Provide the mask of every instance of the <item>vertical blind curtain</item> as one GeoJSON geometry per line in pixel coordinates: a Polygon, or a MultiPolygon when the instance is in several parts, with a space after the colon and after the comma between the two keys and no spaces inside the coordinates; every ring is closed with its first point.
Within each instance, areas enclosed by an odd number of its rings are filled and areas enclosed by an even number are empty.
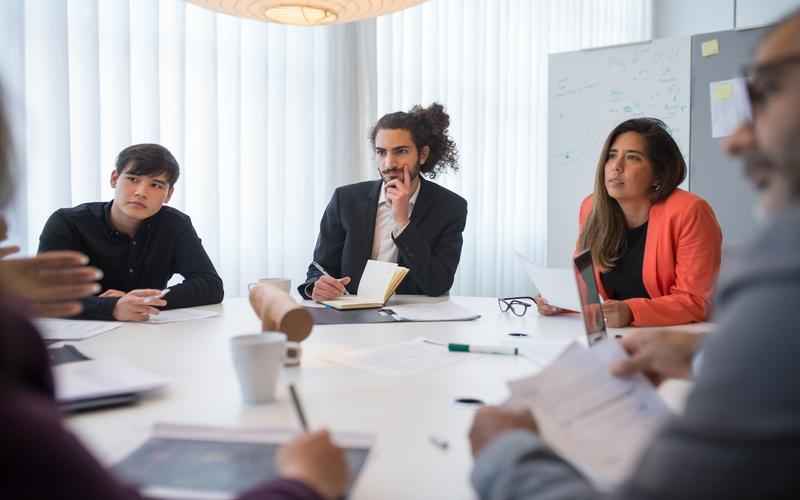
{"type": "Polygon", "coordinates": [[[461,150],[462,171],[436,179],[468,199],[470,211],[461,264],[452,293],[486,295],[521,293],[530,289],[513,254],[517,250],[541,262],[545,261],[547,53],[650,39],[651,28],[650,0],[434,0],[400,13],[357,23],[310,29],[260,23],[217,14],[178,0],[4,0],[0,26],[0,76],[16,142],[17,196],[7,211],[13,242],[34,253],[43,223],[54,209],[113,197],[108,179],[117,153],[131,143],[159,142],[171,150],[183,168],[170,204],[190,215],[231,296],[244,294],[248,283],[260,277],[287,276],[298,284],[310,259],[321,215],[336,186],[377,176],[367,138],[368,127],[383,113],[439,100],[451,114],[451,131],[461,150]]]}

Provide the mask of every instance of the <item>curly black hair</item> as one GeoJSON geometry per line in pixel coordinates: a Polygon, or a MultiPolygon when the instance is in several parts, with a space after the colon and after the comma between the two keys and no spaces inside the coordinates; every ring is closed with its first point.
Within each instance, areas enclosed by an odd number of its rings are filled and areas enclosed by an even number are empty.
{"type": "Polygon", "coordinates": [[[382,129],[403,129],[409,131],[418,151],[427,146],[431,149],[427,160],[420,169],[421,173],[432,179],[449,169],[456,172],[459,168],[459,154],[455,143],[448,134],[450,119],[443,106],[438,103],[432,103],[427,109],[417,105],[408,112],[396,112],[387,114],[380,118],[370,132],[369,138],[374,148],[377,132],[382,129]]]}

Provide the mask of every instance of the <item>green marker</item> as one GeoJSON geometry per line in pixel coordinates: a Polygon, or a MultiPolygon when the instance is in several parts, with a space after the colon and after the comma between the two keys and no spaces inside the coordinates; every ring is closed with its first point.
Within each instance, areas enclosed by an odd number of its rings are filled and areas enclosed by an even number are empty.
{"type": "Polygon", "coordinates": [[[511,346],[499,346],[477,345],[462,344],[448,343],[448,351],[455,352],[461,352],[484,353],[491,354],[514,355],[519,355],[519,348],[511,346]]]}

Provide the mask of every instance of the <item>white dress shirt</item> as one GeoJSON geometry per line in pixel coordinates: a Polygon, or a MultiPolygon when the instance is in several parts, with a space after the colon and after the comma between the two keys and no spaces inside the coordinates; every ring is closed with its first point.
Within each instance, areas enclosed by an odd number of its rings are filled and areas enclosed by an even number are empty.
{"type": "MultiPolygon", "coordinates": [[[[377,208],[372,248],[371,259],[381,261],[398,263],[398,249],[392,238],[400,235],[406,226],[398,227],[395,221],[390,201],[386,197],[385,187],[382,184],[377,208]]],[[[408,216],[410,220],[416,202],[422,181],[420,181],[415,191],[409,199],[408,216]]]]}

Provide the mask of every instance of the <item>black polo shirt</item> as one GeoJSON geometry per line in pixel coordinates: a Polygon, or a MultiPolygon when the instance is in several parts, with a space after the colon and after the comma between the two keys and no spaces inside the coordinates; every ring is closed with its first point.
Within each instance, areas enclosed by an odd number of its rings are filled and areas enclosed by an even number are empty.
{"type": "MultiPolygon", "coordinates": [[[[170,293],[164,298],[167,302],[165,309],[169,309],[217,303],[223,299],[223,283],[205,251],[189,217],[172,207],[164,206],[156,214],[142,222],[133,238],[115,230],[111,223],[110,210],[113,202],[95,202],[58,210],[50,216],[40,237],[39,252],[54,250],[75,250],[88,255],[91,265],[100,268],[104,275],[100,282],[102,290],[115,289],[126,292],[136,289],[163,289],[175,273],[184,277],[183,283],[171,287],[170,293]]],[[[83,300],[83,311],[79,317],[86,319],[113,320],[113,311],[117,298],[90,297],[83,300]]]]}

